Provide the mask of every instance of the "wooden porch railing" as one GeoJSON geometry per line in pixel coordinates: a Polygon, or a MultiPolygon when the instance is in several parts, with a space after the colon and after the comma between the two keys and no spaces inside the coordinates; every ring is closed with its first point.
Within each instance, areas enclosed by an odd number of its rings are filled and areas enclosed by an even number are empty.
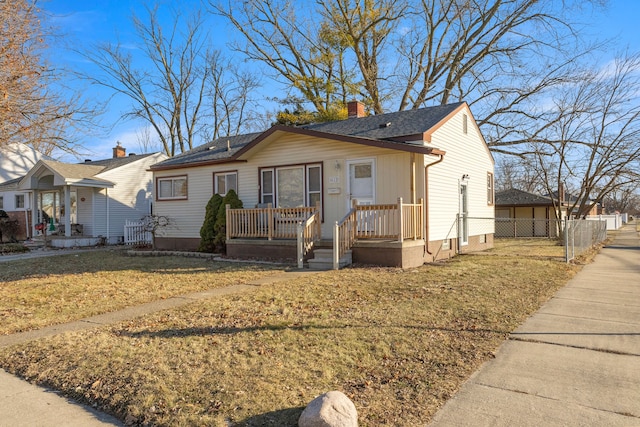
{"type": "MultiPolygon", "coordinates": [[[[226,239],[239,238],[266,238],[270,240],[275,239],[297,239],[298,223],[305,222],[316,214],[320,217],[317,208],[313,207],[281,208],[273,208],[269,205],[265,208],[233,209],[228,206],[226,212],[226,239]]],[[[317,218],[313,223],[315,229],[314,233],[320,236],[320,222],[317,218]]]]}
{"type": "Polygon", "coordinates": [[[316,241],[319,241],[321,236],[320,221],[320,214],[317,209],[306,221],[297,223],[297,259],[299,268],[303,268],[304,257],[313,247],[316,241]]]}
{"type": "MultiPolygon", "coordinates": [[[[334,245],[334,267],[335,269],[340,259],[353,245],[357,239],[393,239],[401,242],[409,239],[418,240],[424,238],[424,220],[423,199],[415,204],[405,204],[400,197],[397,204],[355,205],[341,221],[335,223],[333,235],[334,245]]],[[[226,222],[227,239],[240,238],[298,239],[298,262],[313,247],[313,243],[321,238],[321,223],[318,209],[314,207],[282,208],[273,208],[269,204],[266,208],[232,209],[227,205],[226,222]]]]}
{"type": "Polygon", "coordinates": [[[351,248],[357,239],[396,239],[401,242],[408,239],[418,240],[424,238],[424,231],[423,198],[416,204],[404,204],[400,197],[397,204],[361,205],[355,205],[347,215],[340,221],[335,223],[333,239],[334,243],[333,257],[334,269],[338,268],[340,258],[351,248]]]}

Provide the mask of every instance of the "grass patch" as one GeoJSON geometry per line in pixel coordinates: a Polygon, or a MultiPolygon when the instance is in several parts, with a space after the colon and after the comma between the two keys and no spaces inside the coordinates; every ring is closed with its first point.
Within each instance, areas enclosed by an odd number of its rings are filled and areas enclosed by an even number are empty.
{"type": "MultiPolygon", "coordinates": [[[[69,333],[0,350],[0,365],[8,371],[59,390],[72,397],[113,414],[131,425],[295,426],[303,407],[318,394],[334,389],[343,391],[355,402],[362,426],[410,426],[426,424],[437,410],[484,361],[488,360],[507,335],[571,278],[580,267],[555,260],[553,254],[522,256],[498,249],[491,255],[464,255],[442,264],[433,264],[410,270],[375,268],[355,268],[326,272],[263,286],[256,291],[207,300],[111,326],[88,331],[69,333]]],[[[113,268],[110,289],[130,287],[133,268],[113,268]]],[[[169,260],[163,258],[160,278],[176,273],[186,284],[208,277],[200,271],[170,273],[169,260]]],[[[178,268],[190,269],[182,258],[178,268]]]]}
{"type": "Polygon", "coordinates": [[[3,263],[0,272],[0,335],[8,334],[81,319],[90,316],[118,310],[130,306],[192,292],[238,284],[242,284],[282,269],[267,265],[247,265],[239,266],[227,263],[218,263],[202,259],[178,257],[128,257],[121,251],[93,251],[74,254],[30,259],[3,263]]]}

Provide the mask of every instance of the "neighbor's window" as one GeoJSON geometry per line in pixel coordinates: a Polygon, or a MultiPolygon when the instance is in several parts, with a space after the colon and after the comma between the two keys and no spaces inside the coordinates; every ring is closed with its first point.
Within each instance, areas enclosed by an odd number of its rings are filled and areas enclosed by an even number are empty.
{"type": "Polygon", "coordinates": [[[237,175],[237,170],[232,172],[224,172],[214,173],[214,193],[224,196],[229,190],[233,190],[238,194],[237,175]]]}
{"type": "Polygon", "coordinates": [[[24,209],[25,207],[25,198],[24,194],[19,194],[15,195],[15,208],[18,209],[24,209]]]}
{"type": "Polygon", "coordinates": [[[487,202],[490,206],[494,204],[494,176],[491,172],[487,173],[487,202]]]}
{"type": "Polygon", "coordinates": [[[187,199],[187,176],[180,176],[178,177],[157,178],[157,200],[166,200],[187,199]]]}

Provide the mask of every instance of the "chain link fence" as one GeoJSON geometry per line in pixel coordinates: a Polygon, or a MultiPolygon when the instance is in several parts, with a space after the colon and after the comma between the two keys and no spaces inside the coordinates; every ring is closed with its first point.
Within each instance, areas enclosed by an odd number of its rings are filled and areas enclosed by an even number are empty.
{"type": "Polygon", "coordinates": [[[561,229],[561,222],[556,220],[525,218],[495,218],[495,238],[527,238],[536,237],[559,238],[561,229]]]}
{"type": "Polygon", "coordinates": [[[567,262],[571,261],[581,254],[598,244],[606,240],[607,236],[607,221],[602,221],[578,219],[573,220],[565,219],[565,226],[564,240],[565,252],[565,257],[567,262]]]}
{"type": "Polygon", "coordinates": [[[447,250],[454,247],[463,248],[463,252],[470,252],[486,250],[489,240],[495,238],[546,238],[557,239],[564,245],[566,262],[570,261],[596,245],[607,239],[607,221],[578,219],[574,220],[542,220],[527,218],[495,218],[465,217],[461,216],[453,220],[448,231],[443,250],[447,250]]]}

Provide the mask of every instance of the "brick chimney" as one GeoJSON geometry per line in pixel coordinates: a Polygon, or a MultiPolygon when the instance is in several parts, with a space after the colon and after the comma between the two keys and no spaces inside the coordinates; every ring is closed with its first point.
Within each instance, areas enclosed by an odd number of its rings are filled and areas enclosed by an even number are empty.
{"type": "Polygon", "coordinates": [[[351,101],[347,103],[348,117],[349,118],[356,118],[365,117],[365,108],[364,104],[358,101],[351,101]]]}
{"type": "Polygon", "coordinates": [[[119,158],[126,157],[126,149],[123,147],[122,147],[120,142],[118,140],[117,145],[117,146],[113,148],[113,158],[119,158]]]}

